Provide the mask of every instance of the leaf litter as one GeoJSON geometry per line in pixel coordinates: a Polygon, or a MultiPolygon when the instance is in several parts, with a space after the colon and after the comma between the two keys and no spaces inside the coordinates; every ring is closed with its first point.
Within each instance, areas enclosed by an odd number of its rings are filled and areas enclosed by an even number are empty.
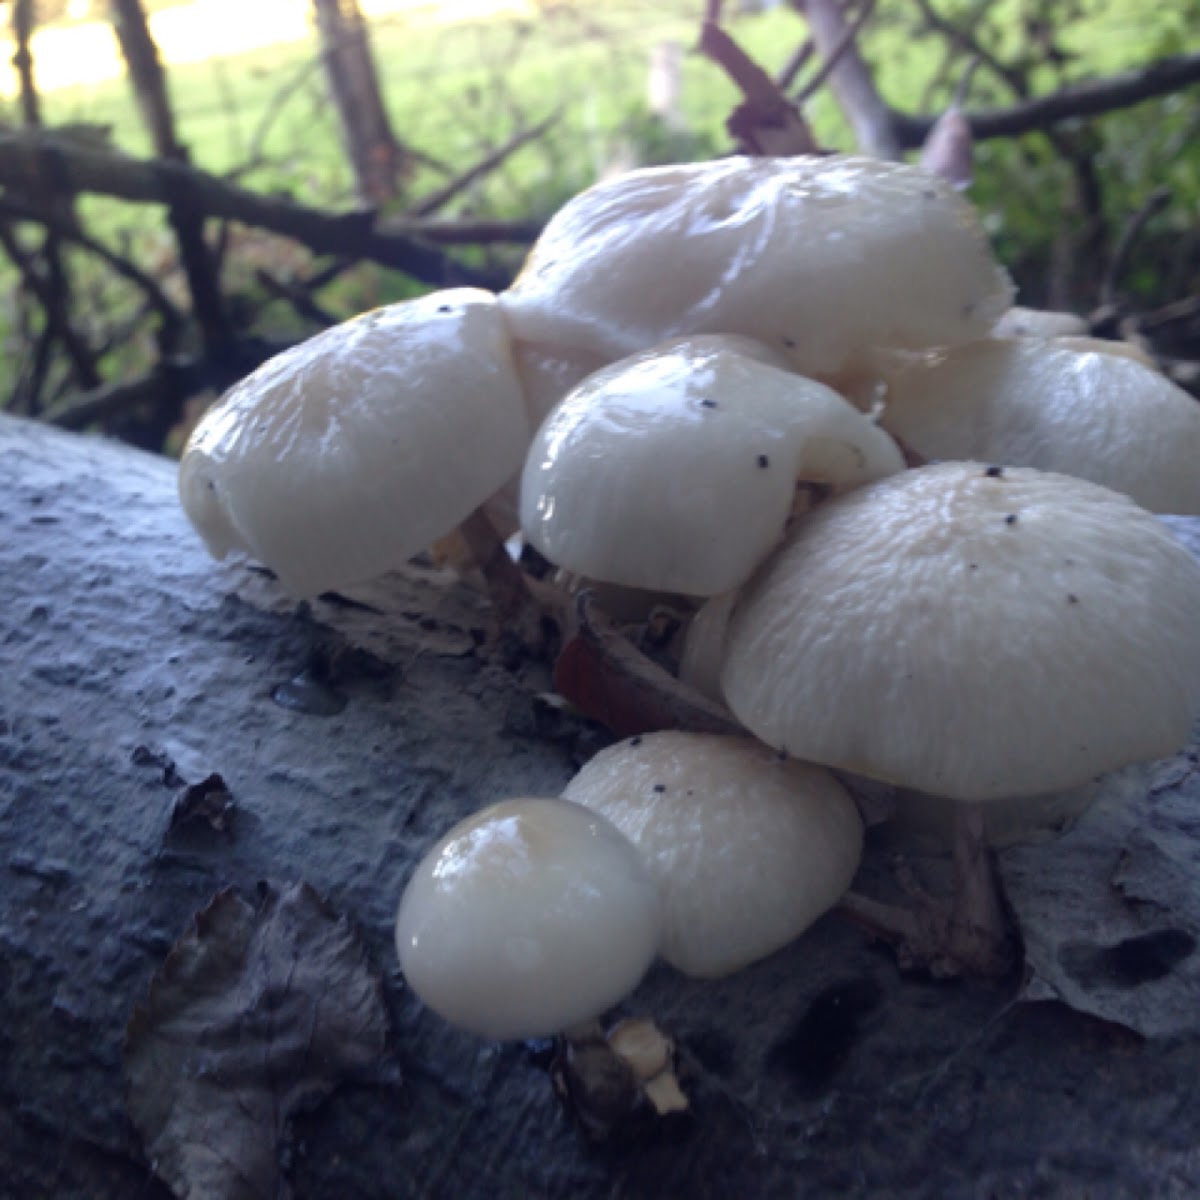
{"type": "Polygon", "coordinates": [[[127,1029],[124,1053],[130,1113],[155,1171],[178,1196],[194,1200],[284,1200],[290,1191],[278,1165],[290,1118],[299,1108],[315,1105],[347,1077],[371,1067],[381,1057],[388,1028],[381,982],[353,929],[306,883],[260,883],[254,904],[228,889],[219,892],[178,941],[153,979],[145,1002],[135,1008],[127,1029]]]}

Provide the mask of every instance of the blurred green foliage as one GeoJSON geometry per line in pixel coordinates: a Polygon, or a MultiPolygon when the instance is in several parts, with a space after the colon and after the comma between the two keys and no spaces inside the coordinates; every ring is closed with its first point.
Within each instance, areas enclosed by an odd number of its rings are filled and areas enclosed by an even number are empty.
{"type": "MultiPolygon", "coordinates": [[[[382,17],[372,27],[373,44],[395,130],[421,157],[396,208],[424,195],[548,112],[559,113],[553,129],[461,195],[443,216],[542,217],[600,175],[626,166],[716,155],[729,147],[722,123],[738,99],[722,71],[695,52],[700,1],[541,0],[536,15],[447,24],[382,17]],[[682,47],[680,122],[666,122],[651,113],[645,96],[651,48],[667,40],[682,47]]],[[[1195,89],[1093,120],[1067,123],[1052,133],[979,143],[973,192],[1000,256],[1017,276],[1025,302],[1092,308],[1114,243],[1151,191],[1166,185],[1173,198],[1142,235],[1121,285],[1147,304],[1200,290],[1200,106],[1195,89]]],[[[971,78],[967,107],[997,107],[1197,47],[1200,0],[1124,0],[881,0],[860,44],[888,104],[904,112],[937,114],[949,103],[978,50],[984,57],[971,78]]],[[[197,164],[251,187],[317,205],[344,206],[353,190],[314,45],[308,41],[170,69],[170,85],[183,139],[197,164]]],[[[91,231],[157,274],[178,295],[174,245],[158,210],[85,197],[79,208],[91,231]]],[[[115,83],[54,92],[44,98],[48,121],[111,125],[114,144],[134,154],[148,153],[148,141],[126,85],[115,83]]],[[[262,293],[254,278],[258,265],[293,266],[296,251],[259,235],[237,234],[222,278],[228,292],[241,294],[246,319],[296,328],[296,314],[262,293]]],[[[727,29],[766,70],[778,72],[806,35],[805,22],[786,6],[740,16],[729,3],[727,29]]],[[[90,337],[106,337],[112,314],[139,303],[136,293],[75,253],[69,259],[90,337]]],[[[339,316],[412,293],[414,285],[400,275],[367,267],[342,276],[321,298],[339,316]]],[[[847,126],[827,89],[807,106],[820,141],[832,149],[853,149],[847,126]]],[[[144,325],[134,325],[105,368],[134,371],[154,350],[144,325]]],[[[14,289],[4,287],[0,321],[27,346],[38,317],[18,310],[14,289]]]]}

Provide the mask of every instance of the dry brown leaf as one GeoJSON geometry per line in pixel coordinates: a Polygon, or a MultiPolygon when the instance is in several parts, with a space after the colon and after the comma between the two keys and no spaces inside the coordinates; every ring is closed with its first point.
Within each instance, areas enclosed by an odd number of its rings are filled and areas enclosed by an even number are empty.
{"type": "Polygon", "coordinates": [[[357,935],[308,884],[262,884],[254,905],[230,889],[220,892],[176,943],[129,1022],[124,1053],[130,1112],[154,1169],[178,1196],[196,1200],[277,1200],[289,1193],[278,1167],[278,1148],[291,1114],[323,1097],[349,1072],[369,1066],[381,1056],[386,1032],[381,980],[367,962],[357,935]]]}

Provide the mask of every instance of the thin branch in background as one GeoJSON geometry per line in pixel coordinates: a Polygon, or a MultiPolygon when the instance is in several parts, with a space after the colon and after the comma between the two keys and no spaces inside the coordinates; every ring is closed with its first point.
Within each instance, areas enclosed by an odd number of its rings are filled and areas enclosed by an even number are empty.
{"type": "MultiPolygon", "coordinates": [[[[188,153],[177,137],[165,73],[140,0],[111,0],[113,25],[142,116],[159,158],[187,164],[188,153]]],[[[173,177],[164,178],[169,221],[174,231],[193,306],[193,311],[210,357],[220,358],[231,352],[233,333],[225,307],[213,259],[204,236],[204,214],[187,188],[178,187],[173,177]]]]}
{"type": "Polygon", "coordinates": [[[1167,187],[1160,187],[1153,191],[1126,223],[1115,248],[1102,282],[1100,300],[1102,306],[1116,306],[1120,282],[1125,273],[1134,249],[1149,222],[1170,204],[1173,195],[1167,187]]]}
{"type": "MultiPolygon", "coordinates": [[[[1066,87],[1056,92],[1006,107],[965,112],[976,140],[1017,136],[1034,132],[1042,132],[1062,122],[1088,116],[1096,116],[1134,106],[1148,100],[1183,90],[1200,82],[1200,52],[1157,60],[1141,67],[1066,87]]],[[[922,144],[937,117],[917,116],[892,110],[891,117],[894,129],[903,146],[912,149],[922,144]]]]}
{"type": "Polygon", "coordinates": [[[792,155],[818,152],[818,146],[809,126],[797,107],[787,98],[774,81],[719,25],[707,20],[702,27],[699,46],[701,52],[724,70],[742,94],[743,100],[726,120],[726,127],[743,153],[759,155],[792,155]]]}
{"type": "Polygon", "coordinates": [[[351,168],[357,197],[362,207],[375,208],[395,200],[414,165],[405,147],[395,133],[383,102],[365,20],[357,0],[312,0],[327,89],[337,116],[343,150],[351,168]]]}
{"type": "MultiPolygon", "coordinates": [[[[878,92],[870,71],[857,48],[856,35],[861,26],[858,20],[848,25],[836,0],[795,0],[808,23],[813,39],[824,60],[832,64],[828,76],[829,87],[853,128],[858,147],[865,153],[879,158],[895,160],[901,158],[903,149],[893,129],[892,114],[878,92]]],[[[863,8],[868,16],[872,7],[868,2],[863,8]]]]}
{"type": "Polygon", "coordinates": [[[255,277],[258,282],[267,292],[286,303],[304,320],[322,329],[331,327],[339,323],[342,318],[324,308],[314,300],[305,287],[297,286],[296,282],[278,279],[263,267],[255,270],[255,277]]]}
{"type": "MultiPolygon", "coordinates": [[[[19,271],[25,286],[43,309],[45,320],[43,335],[46,339],[36,358],[48,353],[55,339],[60,340],[67,354],[76,378],[82,387],[92,387],[99,383],[100,378],[91,352],[66,317],[61,280],[56,278],[48,265],[44,276],[35,258],[25,251],[7,223],[0,221],[0,246],[19,271]]],[[[34,388],[27,403],[27,411],[36,411],[40,390],[46,376],[43,370],[36,376],[34,388]]]]}
{"type": "MultiPolygon", "coordinates": [[[[795,97],[795,103],[803,105],[820,89],[843,58],[847,54],[854,48],[857,37],[873,13],[875,6],[875,0],[865,0],[860,9],[851,22],[847,24],[836,41],[823,56],[823,62],[811,78],[807,80],[795,97]]],[[[817,44],[814,38],[813,45],[817,44]]]]}
{"type": "Polygon", "coordinates": [[[1027,99],[1029,92],[1028,85],[1023,73],[1016,70],[1001,61],[977,41],[971,32],[949,20],[934,8],[929,0],[914,0],[927,27],[932,31],[937,32],[972,58],[983,65],[1019,99],[1027,99]]]}
{"type": "Polygon", "coordinates": [[[520,149],[539,138],[559,121],[561,114],[557,110],[535,124],[515,134],[507,141],[494,149],[473,165],[432,193],[412,204],[406,211],[405,217],[417,217],[428,216],[443,207],[479,179],[495,170],[520,149]]]}
{"type": "Polygon", "coordinates": [[[31,43],[35,19],[34,0],[14,0],[12,8],[11,21],[15,51],[12,62],[19,78],[22,119],[27,126],[36,127],[42,124],[39,98],[34,79],[34,65],[31,50],[31,43]]]}
{"type": "Polygon", "coordinates": [[[776,86],[783,92],[789,92],[799,75],[806,67],[811,60],[816,51],[815,41],[809,36],[796,49],[776,76],[776,86]]]}
{"type": "Polygon", "coordinates": [[[438,286],[476,286],[501,291],[511,280],[506,272],[473,268],[416,239],[379,232],[372,214],[359,211],[332,213],[240,188],[189,164],[163,159],[143,160],[82,145],[47,135],[0,129],[0,185],[23,187],[42,170],[61,188],[72,192],[95,193],[137,203],[169,204],[174,196],[186,192],[196,211],[207,217],[233,220],[287,237],[316,253],[365,259],[407,273],[415,279],[438,286]]]}
{"type": "Polygon", "coordinates": [[[167,297],[155,279],[136,266],[129,258],[119,255],[75,226],[63,225],[47,212],[35,209],[8,196],[0,196],[0,214],[12,220],[36,223],[53,230],[58,237],[75,245],[101,260],[115,273],[143,292],[151,309],[160,317],[159,344],[163,354],[170,354],[178,344],[184,324],[183,316],[167,297]]]}

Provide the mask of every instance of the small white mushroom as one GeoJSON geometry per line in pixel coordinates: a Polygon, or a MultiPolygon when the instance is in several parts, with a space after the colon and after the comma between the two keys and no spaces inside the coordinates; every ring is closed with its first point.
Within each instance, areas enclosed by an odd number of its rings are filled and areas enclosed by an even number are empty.
{"type": "Polygon", "coordinates": [[[742,591],[728,630],[722,686],[726,703],[753,734],[797,756],[939,795],[979,802],[1070,788],[1118,766],[1171,754],[1187,741],[1200,699],[1200,567],[1156,519],[1123,496],[1082,480],[1032,470],[949,463],[905,472],[826,503],[798,522],[790,541],[742,591]]]}
{"type": "Polygon", "coordinates": [[[591,375],[554,410],[537,432],[526,459],[521,496],[522,529],[528,540],[552,562],[588,577],[632,587],[704,596],[735,588],[781,538],[802,481],[846,489],[903,469],[903,458],[892,440],[830,388],[769,364],[772,354],[741,338],[703,336],[683,339],[631,357],[591,375]]]}
{"type": "Polygon", "coordinates": [[[1163,375],[1126,354],[1108,349],[1115,343],[1089,341],[1084,351],[1052,340],[988,339],[901,365],[894,360],[887,380],[887,401],[880,423],[924,459],[966,459],[1033,467],[1077,476],[1123,492],[1152,512],[1200,514],[1200,404],[1163,375]]]}
{"type": "Polygon", "coordinates": [[[242,549],[275,570],[286,590],[299,598],[365,580],[398,565],[459,523],[519,469],[531,432],[503,318],[491,293],[461,288],[378,309],[329,330],[272,359],[240,383],[200,422],[183,455],[179,483],[183,506],[215,558],[242,549]]]}
{"type": "Polygon", "coordinates": [[[835,372],[862,346],[920,347],[952,344],[983,336],[1011,301],[1012,287],[993,259],[972,209],[950,186],[916,167],[862,158],[797,156],[782,158],[742,158],[637,170],[583,192],[557,213],[535,245],[518,280],[500,299],[518,337],[619,358],[679,335],[741,332],[787,353],[797,369],[812,375],[835,372]]]}
{"type": "Polygon", "coordinates": [[[398,911],[395,935],[401,966],[407,981],[423,1002],[451,1023],[485,1038],[506,1039],[553,1035],[598,1015],[634,989],[658,951],[661,927],[659,896],[638,852],[606,818],[561,799],[524,798],[492,805],[455,826],[424,858],[408,884],[398,911]]]}
{"type": "Polygon", "coordinates": [[[569,783],[563,795],[609,818],[642,852],[664,902],[663,958],[692,976],[716,977],[739,969],[791,942],[836,903],[849,886],[861,858],[863,830],[854,802],[827,771],[783,757],[753,739],[664,731],[635,737],[598,753],[569,783]]]}

